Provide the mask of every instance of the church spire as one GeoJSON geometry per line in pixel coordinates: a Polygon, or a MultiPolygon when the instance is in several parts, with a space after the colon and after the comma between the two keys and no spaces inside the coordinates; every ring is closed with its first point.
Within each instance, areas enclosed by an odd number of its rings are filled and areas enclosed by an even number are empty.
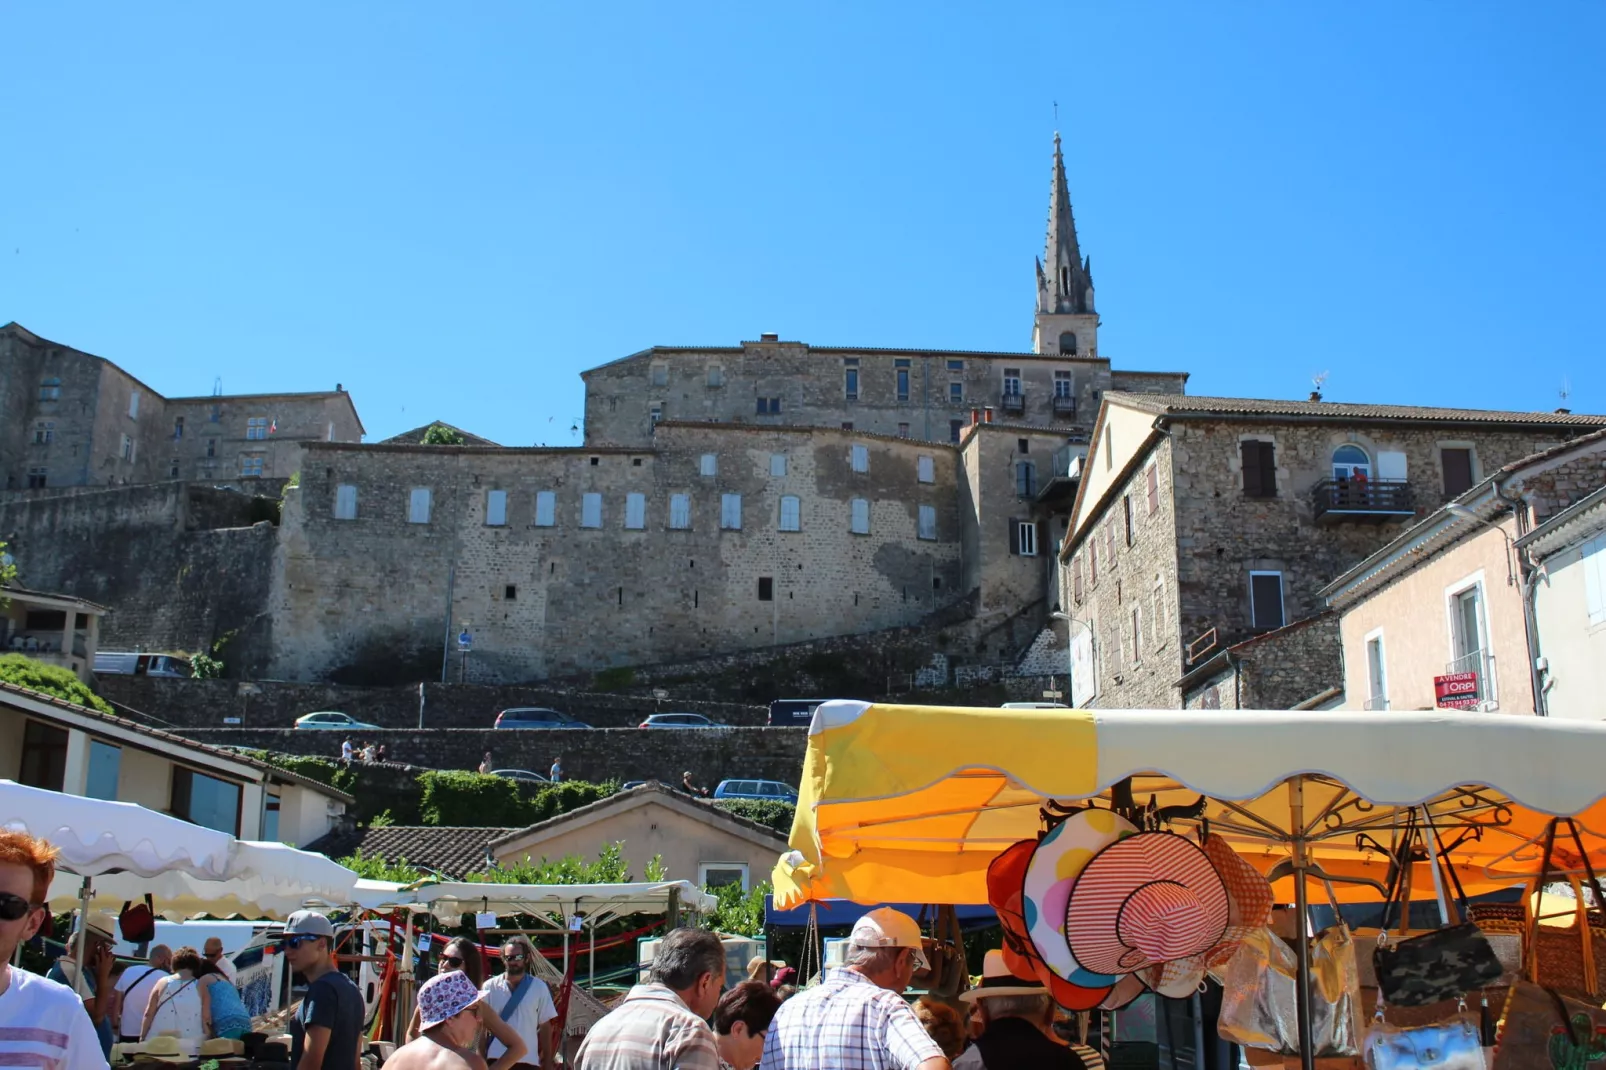
{"type": "Polygon", "coordinates": [[[1050,204],[1044,258],[1038,264],[1038,313],[1090,313],[1094,312],[1089,260],[1084,260],[1080,252],[1064,166],[1060,135],[1056,131],[1050,204]]]}

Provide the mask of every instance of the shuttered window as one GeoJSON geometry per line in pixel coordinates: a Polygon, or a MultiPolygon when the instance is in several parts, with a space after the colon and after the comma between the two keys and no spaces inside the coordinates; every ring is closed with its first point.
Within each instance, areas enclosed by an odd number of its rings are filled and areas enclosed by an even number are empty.
{"type": "Polygon", "coordinates": [[[431,492],[429,488],[413,488],[410,493],[409,506],[409,523],[426,524],[430,522],[431,502],[431,492]]]}
{"type": "Polygon", "coordinates": [[[580,527],[585,528],[600,528],[602,524],[602,494],[594,492],[583,494],[580,527]]]}
{"type": "Polygon", "coordinates": [[[1277,495],[1275,449],[1273,442],[1248,440],[1241,443],[1244,495],[1253,498],[1271,498],[1277,495]]]}
{"type": "Polygon", "coordinates": [[[793,532],[800,531],[800,499],[796,496],[787,495],[781,497],[779,515],[779,530],[786,532],[793,532]]]}
{"type": "Polygon", "coordinates": [[[713,454],[703,454],[700,458],[700,475],[707,477],[711,477],[717,475],[717,455],[713,454]]]}
{"type": "Polygon", "coordinates": [[[1251,613],[1253,627],[1258,630],[1268,630],[1282,627],[1284,623],[1283,585],[1281,572],[1256,572],[1250,574],[1251,613]]]}
{"type": "Polygon", "coordinates": [[[1441,450],[1441,459],[1444,481],[1444,490],[1447,497],[1455,497],[1470,489],[1474,482],[1472,473],[1471,450],[1467,448],[1446,448],[1441,450]]]}
{"type": "Polygon", "coordinates": [[[534,525],[540,527],[551,527],[555,525],[555,491],[539,491],[536,496],[536,503],[534,525]]]}
{"type": "Polygon", "coordinates": [[[917,460],[917,478],[919,483],[934,483],[934,459],[929,456],[919,456],[917,460]]]}
{"type": "Polygon", "coordinates": [[[773,477],[784,477],[787,473],[787,458],[785,454],[781,453],[775,453],[770,455],[770,475],[773,477]]]}
{"type": "Polygon", "coordinates": [[[352,520],[357,517],[357,486],[348,484],[337,485],[334,513],[335,519],[352,520]]]}
{"type": "Polygon", "coordinates": [[[1581,566],[1584,572],[1587,611],[1589,626],[1606,623],[1606,536],[1599,536],[1581,545],[1581,566]]]}
{"type": "Polygon", "coordinates": [[[502,526],[506,524],[507,495],[506,490],[491,490],[486,493],[486,518],[485,523],[490,526],[502,526]]]}
{"type": "Polygon", "coordinates": [[[866,499],[851,499],[851,508],[850,531],[856,534],[870,534],[870,502],[866,499]]]}
{"type": "Polygon", "coordinates": [[[866,445],[851,445],[851,466],[853,471],[859,473],[868,473],[868,449],[866,445]]]}
{"type": "Polygon", "coordinates": [[[677,493],[670,496],[669,528],[679,530],[686,530],[691,528],[691,522],[689,500],[689,495],[684,493],[677,493]]]}
{"type": "Polygon", "coordinates": [[[935,506],[921,505],[918,508],[918,522],[917,535],[920,540],[935,540],[937,536],[937,520],[935,506]]]}
{"type": "Polygon", "coordinates": [[[1147,510],[1149,515],[1156,513],[1159,507],[1158,466],[1151,464],[1146,471],[1147,510]]]}
{"type": "Polygon", "coordinates": [[[626,529],[645,529],[645,494],[632,492],[627,494],[626,499],[625,525],[626,529]]]}
{"type": "Polygon", "coordinates": [[[1077,557],[1072,562],[1072,573],[1073,599],[1079,605],[1083,599],[1083,576],[1081,558],[1077,557]]]}
{"type": "Polygon", "coordinates": [[[721,529],[726,530],[741,530],[742,525],[741,506],[741,494],[726,493],[721,495],[721,529]]]}

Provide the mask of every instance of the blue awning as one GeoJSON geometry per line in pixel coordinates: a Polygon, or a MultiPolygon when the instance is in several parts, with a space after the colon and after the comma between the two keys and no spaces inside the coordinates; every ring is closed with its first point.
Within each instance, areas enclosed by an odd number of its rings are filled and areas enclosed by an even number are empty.
{"type": "MultiPolygon", "coordinates": [[[[817,908],[818,925],[822,928],[850,928],[862,915],[877,907],[847,900],[833,899],[819,901],[813,905],[817,908]]],[[[775,928],[804,928],[808,925],[810,904],[805,904],[790,910],[777,911],[774,907],[772,895],[765,895],[765,926],[775,928]]],[[[966,904],[955,907],[962,928],[966,930],[980,929],[997,924],[996,912],[989,906],[984,904],[966,904]]],[[[878,904],[893,907],[917,919],[923,906],[917,903],[878,904]]]]}

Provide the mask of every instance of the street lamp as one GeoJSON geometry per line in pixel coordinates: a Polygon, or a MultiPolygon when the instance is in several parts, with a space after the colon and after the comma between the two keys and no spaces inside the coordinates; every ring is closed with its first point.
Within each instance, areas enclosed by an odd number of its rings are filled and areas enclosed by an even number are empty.
{"type": "MultiPolygon", "coordinates": [[[[1065,621],[1069,624],[1080,625],[1087,630],[1089,641],[1089,652],[1091,656],[1094,652],[1095,635],[1091,623],[1074,617],[1067,613],[1055,610],[1049,614],[1052,619],[1065,621]]],[[[1074,697],[1076,681],[1073,653],[1068,646],[1068,676],[1072,685],[1072,694],[1074,697]]],[[[1096,700],[1098,693],[1098,683],[1096,669],[1092,673],[1092,691],[1086,696],[1088,701],[1096,700]]]]}

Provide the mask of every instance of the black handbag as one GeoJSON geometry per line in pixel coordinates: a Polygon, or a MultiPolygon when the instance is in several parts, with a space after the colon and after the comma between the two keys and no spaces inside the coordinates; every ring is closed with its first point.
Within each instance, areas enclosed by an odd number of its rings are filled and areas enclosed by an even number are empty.
{"type": "Polygon", "coordinates": [[[1503,976],[1504,969],[1493,949],[1476,924],[1465,923],[1390,943],[1386,932],[1380,935],[1374,953],[1374,970],[1384,1002],[1401,1007],[1418,1007],[1444,1001],[1457,1000],[1476,990],[1492,985],[1503,976]]]}

